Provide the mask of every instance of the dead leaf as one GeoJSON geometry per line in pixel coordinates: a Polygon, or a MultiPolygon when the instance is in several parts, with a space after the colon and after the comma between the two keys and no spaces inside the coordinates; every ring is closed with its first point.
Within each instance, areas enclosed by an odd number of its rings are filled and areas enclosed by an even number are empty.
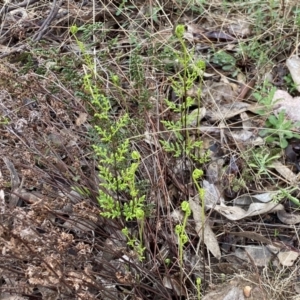
{"type": "Polygon", "coordinates": [[[284,210],[284,209],[283,205],[274,203],[273,202],[270,202],[266,203],[252,203],[247,211],[239,207],[236,207],[216,205],[214,209],[224,216],[230,220],[235,221],[240,220],[246,217],[254,216],[266,213],[276,212],[284,210]]]}
{"type": "Polygon", "coordinates": [[[213,255],[215,257],[218,259],[222,258],[221,257],[221,253],[218,242],[215,236],[208,223],[208,218],[202,219],[202,207],[198,204],[191,197],[189,200],[190,207],[193,213],[193,218],[195,222],[195,229],[201,241],[202,237],[202,227],[204,223],[204,242],[207,247],[207,248],[213,255]]]}
{"type": "Polygon", "coordinates": [[[165,287],[169,289],[173,289],[176,292],[177,296],[182,296],[187,297],[187,294],[185,286],[182,284],[180,284],[180,282],[179,278],[177,279],[168,276],[164,276],[163,281],[164,288],[165,287]]]}
{"type": "Polygon", "coordinates": [[[296,183],[298,180],[298,178],[296,174],[291,171],[288,167],[284,165],[280,162],[279,161],[275,161],[268,167],[273,167],[283,178],[291,183],[296,183]]]}
{"type": "MultiPolygon", "coordinates": [[[[228,82],[216,82],[211,80],[207,80],[203,89],[201,94],[201,98],[204,103],[211,104],[219,104],[223,101],[228,103],[229,102],[231,103],[235,98],[237,94],[233,89],[230,83],[228,82]]],[[[188,92],[194,97],[198,97],[199,91],[198,93],[199,88],[198,86],[198,89],[193,88],[188,92]]],[[[216,108],[218,107],[217,105],[216,108]]]]}
{"type": "Polygon", "coordinates": [[[272,244],[272,241],[271,241],[267,238],[263,236],[262,235],[255,232],[249,231],[243,231],[241,232],[230,232],[230,234],[237,236],[244,237],[250,239],[254,239],[252,240],[258,241],[262,243],[268,244],[272,244]]]}
{"type": "Polygon", "coordinates": [[[250,104],[242,102],[237,102],[231,104],[227,104],[220,107],[217,110],[213,111],[207,110],[207,114],[206,114],[210,119],[212,121],[218,121],[231,118],[242,113],[243,112],[247,111],[250,106],[250,104]]]}
{"type": "Polygon", "coordinates": [[[272,101],[275,105],[274,106],[274,112],[277,113],[283,110],[285,111],[287,117],[291,120],[295,122],[296,122],[300,121],[300,117],[299,113],[300,107],[300,97],[292,97],[288,92],[281,90],[277,90],[274,95],[272,101]]]}
{"type": "Polygon", "coordinates": [[[290,225],[294,225],[298,223],[300,223],[300,215],[293,213],[295,214],[290,214],[288,213],[284,210],[280,211],[278,211],[277,215],[279,219],[282,223],[290,225]]]}
{"type": "Polygon", "coordinates": [[[220,287],[215,291],[210,292],[203,297],[203,300],[244,300],[243,290],[238,287],[229,285],[230,286],[226,285],[222,287],[220,287]]]}
{"type": "Polygon", "coordinates": [[[300,58],[297,56],[291,56],[288,60],[287,58],[286,64],[290,72],[294,82],[295,83],[297,87],[296,87],[299,92],[300,92],[300,58]]]}
{"type": "Polygon", "coordinates": [[[212,184],[205,180],[203,180],[203,189],[205,190],[204,197],[205,208],[206,210],[214,207],[216,204],[224,202],[224,199],[222,198],[220,193],[216,185],[214,184],[212,184]]]}
{"type": "Polygon", "coordinates": [[[277,256],[280,262],[283,266],[289,266],[287,267],[293,266],[293,265],[298,257],[299,255],[300,254],[294,251],[287,251],[285,252],[280,252],[277,256]]]}
{"type": "Polygon", "coordinates": [[[238,131],[230,131],[231,135],[235,140],[237,142],[244,142],[248,141],[252,136],[253,138],[253,133],[251,131],[245,130],[242,130],[238,131]]]}
{"type": "Polygon", "coordinates": [[[266,246],[256,246],[251,245],[247,246],[244,246],[242,250],[241,248],[236,249],[235,254],[237,257],[250,263],[252,262],[253,263],[257,266],[268,266],[269,263],[273,256],[273,255],[268,249],[266,246]]]}
{"type": "Polygon", "coordinates": [[[243,19],[237,19],[233,24],[229,25],[229,33],[235,36],[241,37],[245,37],[249,35],[250,35],[251,31],[250,28],[250,24],[243,19]]]}
{"type": "Polygon", "coordinates": [[[76,122],[76,126],[80,126],[84,123],[86,122],[88,114],[86,113],[79,113],[79,117],[77,118],[75,124],[76,122]]]}

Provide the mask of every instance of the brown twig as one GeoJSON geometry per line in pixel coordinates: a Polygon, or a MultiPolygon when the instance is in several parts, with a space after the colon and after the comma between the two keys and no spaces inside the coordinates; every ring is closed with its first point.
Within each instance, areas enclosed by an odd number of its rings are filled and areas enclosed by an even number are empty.
{"type": "Polygon", "coordinates": [[[237,95],[237,100],[239,101],[243,101],[250,90],[252,90],[255,84],[256,80],[255,76],[254,78],[251,79],[249,83],[243,85],[238,96],[237,95]]]}
{"type": "Polygon", "coordinates": [[[40,28],[38,32],[37,31],[33,37],[33,41],[36,42],[38,42],[42,37],[45,33],[51,23],[57,14],[62,3],[62,0],[59,1],[57,6],[56,4],[57,0],[54,0],[52,9],[50,13],[40,28]]]}
{"type": "Polygon", "coordinates": [[[14,10],[19,9],[21,7],[28,7],[28,6],[40,1],[41,0],[26,0],[22,2],[17,5],[15,5],[9,6],[5,8],[5,7],[2,8],[4,9],[0,11],[0,17],[6,13],[7,13],[14,10]]]}

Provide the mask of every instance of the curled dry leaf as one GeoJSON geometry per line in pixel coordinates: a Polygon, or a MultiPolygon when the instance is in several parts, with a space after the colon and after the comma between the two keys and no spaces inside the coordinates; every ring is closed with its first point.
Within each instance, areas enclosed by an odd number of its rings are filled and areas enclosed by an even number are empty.
{"type": "Polygon", "coordinates": [[[192,210],[193,214],[193,218],[195,222],[195,229],[201,241],[202,239],[202,228],[204,223],[204,242],[207,247],[207,249],[211,252],[213,256],[220,260],[221,256],[221,253],[218,242],[213,232],[208,223],[208,217],[203,220],[202,215],[202,207],[191,198],[190,198],[189,202],[191,210],[192,210]]]}
{"type": "Polygon", "coordinates": [[[233,202],[234,206],[236,206],[243,207],[248,206],[252,203],[261,202],[266,203],[271,201],[272,199],[278,192],[266,192],[268,193],[264,193],[255,195],[250,195],[248,194],[242,195],[234,199],[233,202]]]}
{"type": "Polygon", "coordinates": [[[286,64],[290,72],[294,82],[296,84],[297,88],[297,89],[300,93],[300,58],[297,56],[291,56],[288,60],[287,58],[286,64]]]}
{"type": "Polygon", "coordinates": [[[279,161],[275,161],[269,166],[275,168],[276,171],[286,180],[291,183],[296,183],[298,180],[298,178],[296,174],[291,171],[288,167],[284,165],[280,162],[279,161]]]}
{"type": "Polygon", "coordinates": [[[296,122],[300,121],[300,117],[299,113],[300,107],[300,97],[292,97],[288,92],[281,90],[277,90],[274,95],[272,101],[275,105],[274,106],[274,112],[277,113],[283,110],[285,111],[287,117],[294,122],[296,122]]]}
{"type": "Polygon", "coordinates": [[[277,212],[277,215],[279,219],[282,223],[290,225],[294,225],[300,223],[300,215],[294,214],[290,214],[288,213],[284,210],[277,212]]]}
{"type": "Polygon", "coordinates": [[[239,207],[234,207],[217,205],[213,208],[228,219],[234,221],[240,220],[246,217],[254,216],[266,213],[276,212],[284,210],[284,209],[283,205],[274,203],[272,202],[268,202],[270,203],[252,203],[247,211],[239,207]]]}

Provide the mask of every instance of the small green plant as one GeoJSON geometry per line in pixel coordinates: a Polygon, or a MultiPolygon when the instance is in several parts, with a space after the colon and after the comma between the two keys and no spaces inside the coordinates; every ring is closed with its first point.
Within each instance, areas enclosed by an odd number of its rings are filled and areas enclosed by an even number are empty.
{"type": "Polygon", "coordinates": [[[180,98],[180,103],[175,103],[167,99],[165,101],[167,105],[172,112],[180,115],[179,120],[163,120],[162,122],[168,130],[173,132],[175,136],[175,139],[171,141],[160,140],[161,143],[165,151],[172,153],[174,157],[186,156],[194,160],[202,163],[205,159],[199,156],[198,154],[203,142],[200,139],[196,141],[191,139],[189,133],[187,126],[192,122],[198,126],[200,125],[200,102],[201,88],[199,85],[197,100],[187,95],[188,90],[192,88],[197,80],[199,80],[201,85],[203,73],[205,66],[205,62],[201,60],[194,62],[192,55],[193,51],[188,49],[183,38],[185,29],[183,24],[176,27],[175,33],[181,45],[181,52],[176,54],[179,64],[184,69],[174,78],[172,78],[172,87],[175,93],[180,98]],[[198,107],[192,115],[193,120],[191,120],[191,116],[188,115],[188,111],[190,107],[195,105],[196,103],[198,107]]]}
{"type": "Polygon", "coordinates": [[[198,300],[201,300],[201,285],[202,281],[201,278],[198,277],[196,280],[197,294],[198,300]]]}
{"type": "Polygon", "coordinates": [[[205,213],[205,209],[204,196],[205,190],[199,185],[198,180],[203,177],[204,173],[203,171],[199,169],[195,169],[192,174],[193,181],[197,189],[199,196],[200,202],[201,200],[202,214],[202,218],[201,218],[203,222],[202,227],[203,233],[203,237],[204,235],[204,229],[205,213]]]}
{"type": "Polygon", "coordinates": [[[171,259],[170,258],[166,258],[165,261],[166,266],[169,266],[171,263],[171,259]]]}
{"type": "Polygon", "coordinates": [[[182,224],[178,224],[175,228],[175,232],[178,237],[179,258],[180,274],[181,283],[183,280],[183,249],[184,245],[188,242],[189,239],[187,234],[185,230],[188,218],[191,214],[191,210],[188,202],[184,200],[181,204],[181,208],[184,213],[184,216],[182,224]]]}
{"type": "Polygon", "coordinates": [[[291,187],[293,188],[285,189],[280,189],[280,191],[281,195],[279,195],[283,198],[284,197],[288,199],[297,206],[300,207],[300,203],[299,199],[291,195],[294,191],[298,191],[300,190],[296,187],[291,187]]]}
{"type": "Polygon", "coordinates": [[[295,192],[299,193],[299,188],[294,186],[286,188],[279,188],[279,190],[272,195],[272,201],[276,203],[280,203],[283,199],[287,199],[289,200],[297,206],[300,207],[300,203],[299,199],[293,196],[292,194],[295,192]]]}
{"type": "MultiPolygon", "coordinates": [[[[241,58],[245,58],[246,57],[248,61],[249,60],[253,61],[257,67],[260,67],[268,62],[269,59],[267,53],[271,51],[262,41],[253,39],[250,43],[246,42],[243,42],[239,43],[239,47],[237,51],[237,56],[241,58]]],[[[257,33],[258,35],[261,34],[257,32],[262,30],[260,27],[256,27],[257,33]]],[[[265,15],[262,17],[265,18],[265,15]]]]}
{"type": "Polygon", "coordinates": [[[143,261],[145,258],[144,253],[146,248],[142,246],[141,240],[139,240],[135,237],[132,237],[129,232],[129,229],[126,227],[122,229],[122,233],[124,234],[127,239],[127,245],[131,247],[132,247],[137,254],[140,261],[143,261]]]}
{"type": "Polygon", "coordinates": [[[8,125],[9,123],[9,119],[6,117],[2,117],[1,115],[0,120],[0,125],[8,125]]]}
{"type": "Polygon", "coordinates": [[[212,62],[220,66],[221,66],[224,71],[233,71],[236,67],[236,60],[233,56],[222,50],[214,53],[212,58],[212,62]]]}
{"type": "Polygon", "coordinates": [[[292,78],[290,74],[288,74],[288,75],[284,77],[284,80],[287,86],[288,90],[288,91],[290,94],[296,91],[297,91],[297,83],[296,85],[292,78]]]}
{"type": "MultiPolygon", "coordinates": [[[[180,116],[177,120],[164,120],[162,122],[168,130],[174,134],[175,138],[172,140],[160,140],[164,150],[172,154],[173,157],[193,160],[198,165],[208,160],[207,155],[200,155],[202,144],[201,138],[192,139],[190,135],[188,126],[192,123],[198,127],[200,124],[200,106],[201,86],[203,78],[203,74],[205,67],[205,62],[201,60],[194,61],[193,56],[193,50],[188,49],[184,40],[184,35],[185,29],[184,25],[178,25],[175,30],[175,34],[180,44],[180,51],[175,54],[178,64],[182,68],[171,80],[172,89],[180,101],[176,102],[166,99],[165,101],[170,111],[180,116]],[[188,96],[188,91],[195,86],[196,83],[198,86],[197,96],[194,98],[188,96]],[[196,104],[197,108],[193,114],[188,114],[190,108],[196,104]]],[[[181,203],[181,208],[184,212],[184,219],[182,224],[178,224],[175,228],[175,232],[178,237],[178,245],[180,272],[181,280],[183,280],[183,247],[188,241],[188,237],[185,231],[187,219],[191,213],[190,205],[186,200],[181,203]]],[[[203,176],[203,171],[196,169],[195,172],[196,176],[200,177],[200,172],[203,176]]],[[[203,195],[203,191],[196,182],[201,193],[200,199],[203,195]]]]}
{"type": "MultiPolygon", "coordinates": [[[[300,135],[292,131],[293,126],[292,121],[286,119],[285,116],[285,111],[280,111],[278,115],[278,116],[273,115],[269,116],[266,122],[266,128],[260,131],[260,136],[265,137],[267,138],[265,139],[267,143],[272,143],[274,142],[279,144],[281,148],[285,149],[288,145],[288,139],[295,138],[300,138],[300,135]]],[[[299,126],[299,122],[294,126],[299,126]]]]}
{"type": "Polygon", "coordinates": [[[83,186],[74,186],[71,188],[75,191],[80,195],[84,197],[89,197],[91,194],[90,190],[87,188],[83,186]]]}
{"type": "MultiPolygon", "coordinates": [[[[76,34],[78,30],[77,26],[72,26],[71,31],[82,53],[85,62],[83,83],[85,90],[89,92],[91,96],[91,102],[95,110],[94,116],[98,123],[93,125],[101,141],[93,145],[94,151],[98,158],[99,162],[98,166],[99,172],[98,174],[101,180],[98,198],[99,205],[102,210],[101,215],[107,218],[123,218],[127,221],[136,221],[139,226],[139,237],[131,237],[127,226],[123,230],[123,234],[126,236],[128,245],[132,247],[136,250],[140,260],[144,260],[143,234],[145,211],[144,205],[145,195],[140,195],[140,192],[136,185],[136,173],[140,163],[140,154],[136,151],[132,151],[130,141],[126,134],[129,123],[129,117],[126,112],[117,119],[110,114],[112,109],[109,97],[105,95],[97,85],[97,71],[93,60],[87,52],[83,43],[76,38],[76,34]],[[131,199],[128,200],[121,200],[121,195],[125,195],[131,199]]],[[[117,75],[112,75],[111,78],[113,84],[118,88],[119,79],[117,75]]]]}
{"type": "Polygon", "coordinates": [[[181,208],[184,213],[184,218],[182,224],[180,224],[176,225],[175,229],[175,233],[176,233],[178,237],[179,251],[179,256],[180,266],[183,266],[183,247],[186,242],[187,244],[188,238],[188,237],[185,231],[187,220],[191,213],[191,210],[188,202],[187,201],[183,201],[181,204],[181,208]]]}
{"type": "Polygon", "coordinates": [[[271,86],[269,82],[267,81],[265,81],[262,87],[258,89],[252,94],[257,101],[262,107],[257,111],[258,114],[263,115],[272,111],[273,105],[275,104],[273,100],[275,92],[276,92],[276,88],[271,86]]]}
{"type": "MultiPolygon", "coordinates": [[[[127,4],[128,0],[122,0],[122,2],[120,4],[116,13],[116,16],[119,16],[122,12],[123,14],[123,12],[126,8],[130,8],[129,7],[127,4]]],[[[133,7],[131,6],[130,6],[131,8],[133,7]]]]}
{"type": "Polygon", "coordinates": [[[262,175],[269,175],[269,173],[268,169],[272,166],[272,162],[280,158],[281,156],[279,152],[280,151],[273,151],[271,152],[268,148],[265,147],[257,149],[251,151],[251,154],[249,160],[248,166],[254,169],[256,175],[258,179],[262,175]]]}

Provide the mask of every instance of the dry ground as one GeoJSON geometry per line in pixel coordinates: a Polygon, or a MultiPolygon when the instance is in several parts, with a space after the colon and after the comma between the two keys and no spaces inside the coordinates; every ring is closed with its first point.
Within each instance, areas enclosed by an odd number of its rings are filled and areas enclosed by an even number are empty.
{"type": "Polygon", "coordinates": [[[256,1],[154,0],[143,1],[76,1],[13,0],[0,2],[0,172],[0,250],[0,299],[273,299],[300,299],[298,257],[299,249],[298,184],[299,142],[296,135],[300,127],[289,126],[293,139],[287,138],[288,147],[281,147],[277,139],[266,143],[266,136],[259,134],[268,117],[275,114],[269,98],[273,88],[287,91],[293,96],[299,96],[286,66],[286,59],[298,53],[300,17],[300,8],[297,1],[256,1]],[[102,144],[93,126],[97,124],[96,112],[83,82],[85,59],[69,29],[75,24],[81,29],[76,37],[84,43],[88,54],[93,57],[99,78],[98,86],[111,101],[111,118],[118,119],[126,110],[132,119],[124,136],[130,136],[132,150],[138,151],[142,157],[137,176],[140,190],[146,195],[146,217],[143,235],[145,240],[145,258],[141,263],[120,230],[126,225],[135,233],[139,224],[121,219],[103,219],[97,200],[99,190],[98,161],[92,146],[102,144]],[[206,61],[205,75],[195,82],[195,88],[188,91],[190,96],[197,98],[196,89],[201,86],[202,124],[190,123],[188,130],[192,139],[203,141],[202,151],[209,151],[210,159],[204,164],[176,157],[164,150],[159,140],[176,140],[176,134],[164,126],[163,120],[178,120],[178,115],[166,104],[165,98],[177,104],[181,101],[172,88],[172,81],[183,69],[178,61],[179,43],[173,32],[177,24],[187,25],[184,39],[193,59],[206,61]],[[186,232],[190,240],[184,245],[183,262],[179,258],[179,247],[174,228],[183,219],[180,205],[183,200],[189,200],[193,213],[187,221],[186,232]],[[200,208],[191,175],[195,168],[202,168],[204,176],[199,183],[211,198],[205,198],[206,215],[205,232],[198,229],[200,208]],[[118,74],[121,88],[117,90],[110,79],[118,74]]]}

